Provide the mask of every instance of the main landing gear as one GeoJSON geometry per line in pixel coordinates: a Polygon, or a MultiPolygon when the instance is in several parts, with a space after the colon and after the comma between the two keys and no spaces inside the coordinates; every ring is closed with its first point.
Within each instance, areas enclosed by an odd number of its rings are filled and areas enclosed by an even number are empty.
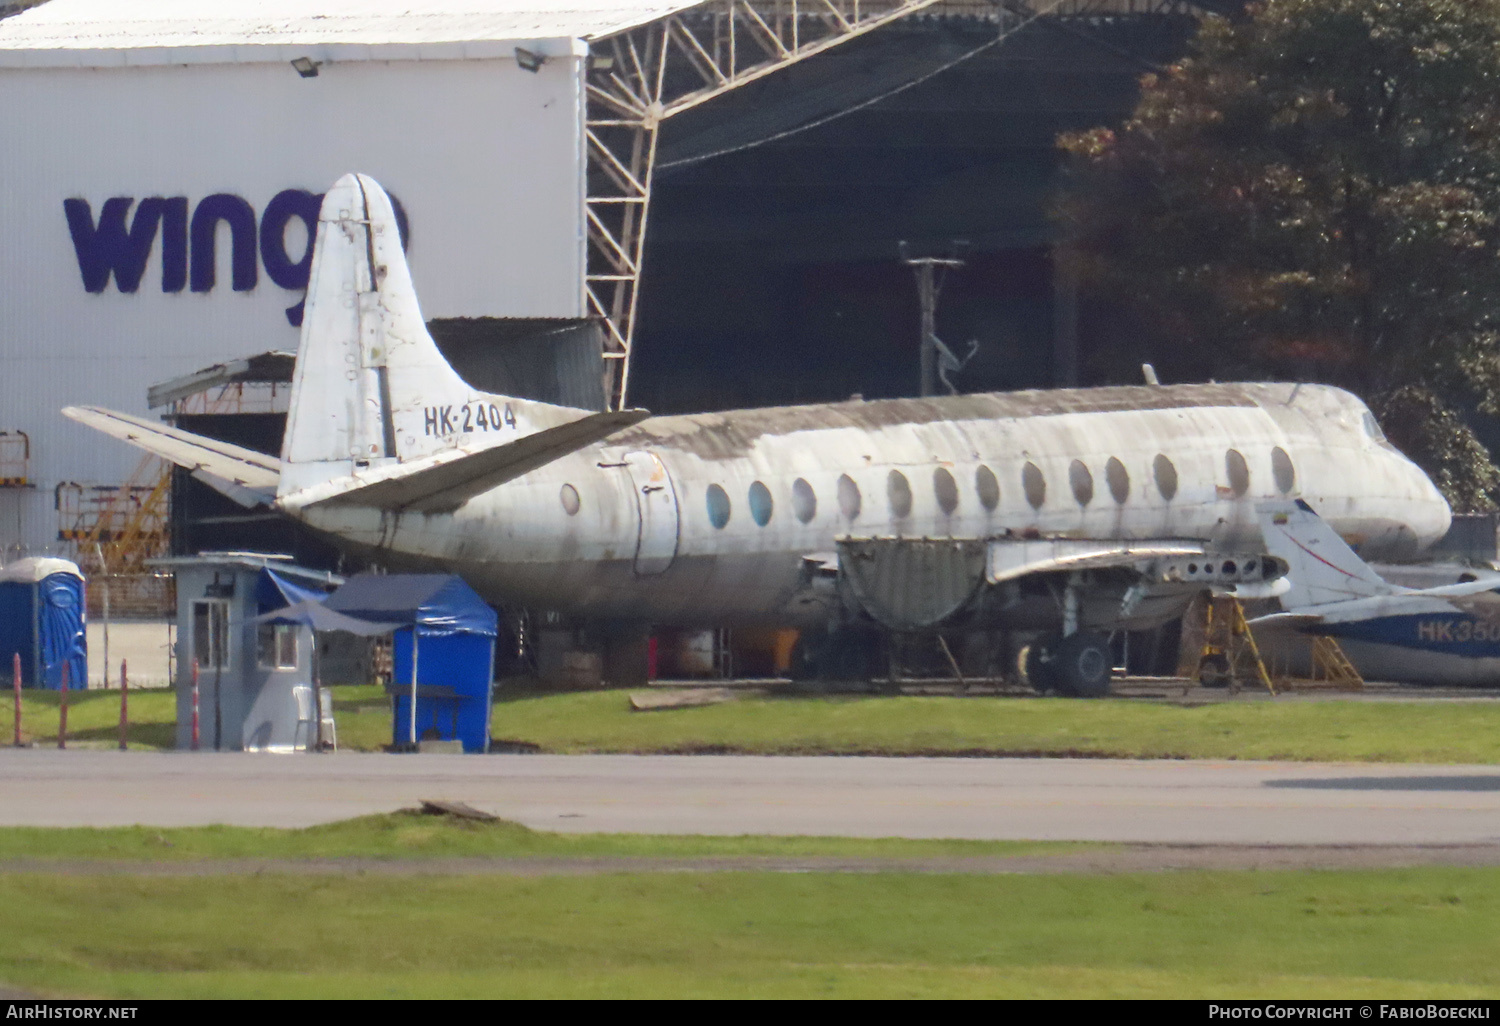
{"type": "Polygon", "coordinates": [[[1112,658],[1107,636],[1091,632],[1079,632],[1067,637],[1041,638],[1021,651],[1020,668],[1023,676],[1034,689],[1041,693],[1054,692],[1067,696],[1088,698],[1106,697],[1109,692],[1112,658]]]}

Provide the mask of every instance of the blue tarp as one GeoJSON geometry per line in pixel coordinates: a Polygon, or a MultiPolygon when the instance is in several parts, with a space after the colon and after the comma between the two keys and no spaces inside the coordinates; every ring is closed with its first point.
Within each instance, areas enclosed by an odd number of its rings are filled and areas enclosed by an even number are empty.
{"type": "Polygon", "coordinates": [[[366,637],[374,637],[392,633],[405,625],[398,622],[378,622],[359,619],[328,609],[324,603],[325,596],[319,596],[257,615],[253,622],[274,624],[303,625],[315,631],[340,631],[366,637]]]}
{"type": "Polygon", "coordinates": [[[362,574],[349,579],[325,601],[328,608],[355,618],[379,622],[400,622],[414,626],[422,638],[464,633],[497,637],[498,615],[459,576],[438,574],[388,575],[362,574]]]}
{"type": "Polygon", "coordinates": [[[0,571],[0,676],[9,679],[15,653],[21,654],[23,686],[60,690],[65,663],[68,668],[69,685],[73,688],[86,688],[88,675],[84,579],[75,566],[65,560],[46,558],[20,560],[0,571]]]}
{"type": "MultiPolygon", "coordinates": [[[[483,752],[488,750],[491,705],[494,639],[475,633],[453,633],[441,636],[417,638],[418,686],[416,736],[420,740],[434,733],[440,740],[462,740],[465,752],[483,752]]],[[[410,716],[413,633],[410,628],[396,632],[393,639],[393,744],[408,745],[412,734],[410,716]]]]}
{"type": "Polygon", "coordinates": [[[311,600],[320,602],[326,598],[327,593],[324,589],[311,588],[295,583],[273,569],[267,568],[261,571],[257,578],[256,587],[256,595],[259,612],[264,613],[311,600]]]}
{"type": "Polygon", "coordinates": [[[376,624],[401,624],[393,638],[393,744],[410,744],[413,647],[415,638],[417,671],[416,734],[418,741],[435,733],[442,740],[461,740],[466,752],[487,752],[489,743],[494,647],[498,624],[497,614],[460,578],[454,575],[360,575],[351,578],[323,603],[331,612],[376,624]]]}

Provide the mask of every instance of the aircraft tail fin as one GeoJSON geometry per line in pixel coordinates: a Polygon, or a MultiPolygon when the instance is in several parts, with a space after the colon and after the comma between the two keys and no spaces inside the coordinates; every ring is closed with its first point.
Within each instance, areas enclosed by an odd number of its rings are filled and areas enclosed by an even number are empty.
{"type": "Polygon", "coordinates": [[[1302,500],[1261,503],[1256,507],[1267,551],[1286,562],[1289,568],[1286,578],[1290,586],[1280,599],[1285,610],[1295,612],[1342,601],[1396,594],[1403,591],[1380,577],[1302,500]]]}
{"type": "Polygon", "coordinates": [[[384,480],[399,475],[400,464],[424,461],[454,448],[474,453],[587,417],[590,411],[482,392],[469,386],[447,363],[426,329],[403,250],[393,206],[381,186],[368,176],[351,174],[340,179],[326,195],[320,212],[282,458],[279,496],[285,505],[299,506],[298,492],[324,492],[331,481],[378,472],[384,480]]]}

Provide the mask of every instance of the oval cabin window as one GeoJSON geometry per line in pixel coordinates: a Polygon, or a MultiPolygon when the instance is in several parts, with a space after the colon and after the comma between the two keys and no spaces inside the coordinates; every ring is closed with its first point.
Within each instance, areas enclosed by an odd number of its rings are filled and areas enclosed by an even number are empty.
{"type": "Polygon", "coordinates": [[[888,499],[892,516],[897,519],[904,519],[910,515],[912,507],[912,494],[909,483],[904,474],[896,470],[892,470],[888,475],[888,499]]]}
{"type": "Polygon", "coordinates": [[[1128,471],[1122,461],[1112,456],[1106,464],[1106,480],[1113,500],[1118,504],[1123,505],[1129,499],[1130,483],[1128,471]]]}
{"type": "Polygon", "coordinates": [[[1273,477],[1277,490],[1284,495],[1289,494],[1293,491],[1296,485],[1296,472],[1292,460],[1285,450],[1279,446],[1272,449],[1271,457],[1273,477]]]}
{"type": "Polygon", "coordinates": [[[1153,473],[1157,487],[1162,497],[1169,502],[1174,498],[1178,490],[1178,473],[1172,461],[1165,454],[1158,454],[1153,461],[1153,473]]]}
{"type": "Polygon", "coordinates": [[[578,492],[572,484],[563,484],[560,493],[560,501],[567,515],[574,516],[581,510],[581,500],[578,492]]]}
{"type": "Polygon", "coordinates": [[[945,468],[939,467],[934,472],[933,479],[934,493],[938,506],[945,515],[951,515],[956,511],[959,501],[958,487],[955,479],[951,472],[945,468]]]}
{"type": "Polygon", "coordinates": [[[1244,457],[1238,450],[1231,449],[1226,452],[1226,471],[1230,489],[1236,498],[1245,496],[1250,489],[1250,472],[1247,462],[1244,457]]]}
{"type": "Polygon", "coordinates": [[[1023,491],[1029,504],[1035,509],[1040,509],[1045,502],[1046,494],[1046,482],[1042,471],[1034,462],[1027,462],[1024,466],[1022,472],[1022,481],[1023,491]]]}
{"type": "Polygon", "coordinates": [[[853,521],[857,519],[861,511],[862,500],[860,491],[855,481],[848,474],[840,475],[837,485],[838,498],[841,514],[848,520],[853,521]]]}
{"type": "Polygon", "coordinates": [[[1073,460],[1069,469],[1070,485],[1075,499],[1081,507],[1086,507],[1091,503],[1094,493],[1094,483],[1091,471],[1081,460],[1073,460]]]}
{"type": "Polygon", "coordinates": [[[770,492],[766,485],[758,480],[751,484],[748,494],[748,502],[752,518],[758,526],[765,527],[770,521],[773,511],[773,500],[770,492]]]}
{"type": "Polygon", "coordinates": [[[975,481],[976,493],[983,508],[988,512],[992,512],[997,508],[1000,501],[1000,486],[997,478],[991,469],[986,466],[980,466],[975,472],[975,481]]]}
{"type": "Polygon", "coordinates": [[[731,505],[729,497],[723,488],[715,483],[707,489],[706,500],[709,521],[715,529],[723,529],[729,521],[731,514],[731,505]]]}
{"type": "Polygon", "coordinates": [[[804,478],[799,478],[794,481],[792,489],[792,504],[794,514],[801,523],[808,523],[815,517],[817,504],[816,495],[811,485],[804,478]]]}

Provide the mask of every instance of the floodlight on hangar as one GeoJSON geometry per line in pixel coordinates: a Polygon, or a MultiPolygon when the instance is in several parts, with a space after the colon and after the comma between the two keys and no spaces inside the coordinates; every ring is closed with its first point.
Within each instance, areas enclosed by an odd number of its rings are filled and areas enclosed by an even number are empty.
{"type": "Polygon", "coordinates": [[[513,52],[517,63],[521,69],[532,73],[537,73],[547,60],[545,56],[521,47],[516,47],[513,52]]]}
{"type": "Polygon", "coordinates": [[[318,77],[320,64],[305,56],[290,60],[290,64],[302,78],[318,77]]]}
{"type": "Polygon", "coordinates": [[[1214,12],[1241,0],[1011,0],[1003,5],[992,0],[700,0],[619,31],[589,37],[590,57],[586,66],[588,184],[585,209],[589,244],[585,288],[589,313],[605,326],[606,402],[610,410],[626,407],[646,229],[656,164],[657,138],[661,123],[724,94],[898,20],[930,9],[980,17],[997,23],[997,36],[1004,37],[1036,19],[1055,15],[1096,16],[1149,13],[1214,12]]]}

